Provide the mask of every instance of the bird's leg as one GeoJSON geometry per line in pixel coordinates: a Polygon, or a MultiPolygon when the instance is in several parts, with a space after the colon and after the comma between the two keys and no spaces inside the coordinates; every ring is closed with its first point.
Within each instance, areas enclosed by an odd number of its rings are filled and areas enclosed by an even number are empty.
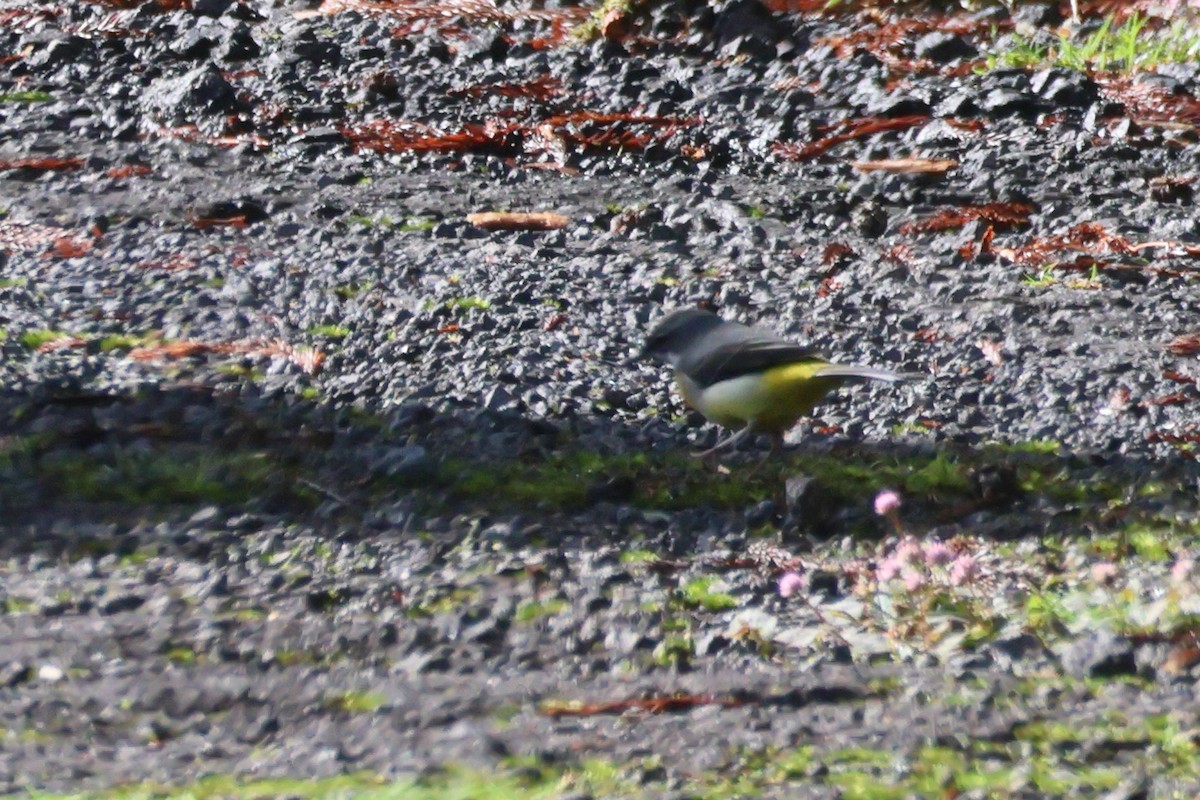
{"type": "Polygon", "coordinates": [[[784,438],[782,433],[778,432],[766,432],[770,440],[770,449],[750,470],[747,474],[748,477],[756,476],[772,459],[782,454],[784,449],[784,438]]]}
{"type": "Polygon", "coordinates": [[[750,435],[752,431],[751,425],[747,425],[736,433],[724,440],[719,442],[713,447],[695,454],[694,457],[699,458],[708,458],[723,450],[735,448],[742,441],[750,435]]]}
{"type": "Polygon", "coordinates": [[[783,455],[785,446],[784,435],[781,431],[770,432],[770,450],[769,457],[777,457],[783,455]]]}

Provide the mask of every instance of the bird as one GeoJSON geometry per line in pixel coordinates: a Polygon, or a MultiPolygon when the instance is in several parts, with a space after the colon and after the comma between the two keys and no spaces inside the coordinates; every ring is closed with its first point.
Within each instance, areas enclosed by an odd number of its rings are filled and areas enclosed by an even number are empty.
{"type": "Polygon", "coordinates": [[[783,434],[820,402],[827,393],[849,382],[875,380],[893,383],[906,379],[907,375],[873,367],[832,363],[812,349],[759,329],[724,319],[712,312],[695,307],[669,312],[652,327],[639,353],[626,361],[632,363],[650,359],[673,367],[677,385],[686,403],[712,422],[737,432],[696,456],[705,457],[733,448],[752,435],[765,434],[771,437],[772,453],[783,449],[783,434]]]}

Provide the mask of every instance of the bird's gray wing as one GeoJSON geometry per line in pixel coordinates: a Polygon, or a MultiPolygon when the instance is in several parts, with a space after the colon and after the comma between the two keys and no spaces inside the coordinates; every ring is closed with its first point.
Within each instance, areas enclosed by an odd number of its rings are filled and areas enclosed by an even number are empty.
{"type": "Polygon", "coordinates": [[[686,357],[680,361],[678,368],[700,386],[705,387],[727,380],[791,363],[824,359],[819,353],[807,347],[775,337],[758,333],[749,328],[729,330],[723,329],[714,332],[710,341],[706,338],[702,345],[694,348],[698,355],[686,357]]]}

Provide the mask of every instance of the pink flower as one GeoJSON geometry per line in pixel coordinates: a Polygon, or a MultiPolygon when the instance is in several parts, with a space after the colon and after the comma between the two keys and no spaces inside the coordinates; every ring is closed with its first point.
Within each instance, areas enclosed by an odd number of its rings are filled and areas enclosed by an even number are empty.
{"type": "Polygon", "coordinates": [[[886,489],[879,492],[874,499],[874,510],[877,515],[882,516],[892,516],[901,505],[900,495],[895,491],[890,489],[886,489]]]}
{"type": "Polygon", "coordinates": [[[805,582],[802,576],[798,572],[790,571],[780,577],[778,584],[778,591],[783,598],[787,598],[803,590],[805,582]]]}
{"type": "Polygon", "coordinates": [[[978,563],[974,557],[968,554],[964,554],[955,559],[950,566],[950,580],[953,585],[958,586],[972,582],[979,574],[979,568],[978,563]]]}
{"type": "Polygon", "coordinates": [[[914,570],[906,570],[903,576],[905,590],[911,593],[918,591],[925,583],[925,578],[921,573],[914,570]]]}
{"type": "Polygon", "coordinates": [[[925,545],[924,552],[925,563],[929,566],[944,566],[950,563],[953,559],[953,551],[944,543],[935,541],[925,545]]]}
{"type": "Polygon", "coordinates": [[[899,576],[904,565],[900,559],[893,555],[883,560],[876,571],[876,577],[881,582],[887,582],[892,580],[899,576]]]}
{"type": "Polygon", "coordinates": [[[1107,586],[1113,583],[1117,577],[1119,572],[1117,566],[1110,562],[1101,562],[1094,564],[1091,568],[1091,576],[1093,581],[1098,584],[1103,586],[1107,586]]]}
{"type": "Polygon", "coordinates": [[[1192,576],[1195,566],[1195,562],[1190,558],[1185,557],[1180,559],[1172,566],[1170,574],[1172,582],[1179,584],[1187,582],[1192,576]]]}
{"type": "Polygon", "coordinates": [[[914,539],[910,537],[906,537],[897,547],[893,556],[905,564],[914,564],[922,561],[922,546],[914,539]]]}

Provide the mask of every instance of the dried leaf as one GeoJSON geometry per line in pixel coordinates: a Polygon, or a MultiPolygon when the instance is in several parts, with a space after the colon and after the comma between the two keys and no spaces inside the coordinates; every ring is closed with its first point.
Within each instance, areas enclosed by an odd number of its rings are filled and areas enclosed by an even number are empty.
{"type": "Polygon", "coordinates": [[[471,224],[486,230],[527,230],[542,231],[562,228],[569,224],[569,218],[563,215],[551,212],[520,213],[516,212],[480,212],[467,215],[467,221],[471,224]]]}
{"type": "Polygon", "coordinates": [[[632,34],[634,29],[631,16],[626,9],[619,4],[613,4],[600,20],[599,27],[600,34],[604,39],[620,43],[626,41],[632,34]]]}
{"type": "Polygon", "coordinates": [[[1173,125],[1182,123],[1190,127],[1200,125],[1200,99],[1187,92],[1177,93],[1172,89],[1147,81],[1140,80],[1134,75],[1096,75],[1095,79],[1105,96],[1122,104],[1128,117],[1142,124],[1152,123],[1173,125]]]}
{"type": "Polygon", "coordinates": [[[805,145],[778,142],[773,147],[773,151],[781,157],[790,160],[805,160],[813,158],[824,153],[836,145],[883,131],[902,130],[923,125],[931,118],[927,115],[912,115],[892,118],[873,117],[842,121],[831,128],[843,128],[843,132],[827,136],[805,145]]]}
{"type": "Polygon", "coordinates": [[[916,262],[912,249],[908,246],[903,244],[897,244],[888,249],[883,255],[884,259],[893,263],[911,268],[916,262]]]}
{"type": "Polygon", "coordinates": [[[521,8],[505,9],[488,0],[325,0],[317,9],[295,12],[294,17],[302,19],[351,11],[400,22],[391,32],[397,38],[432,30],[445,37],[465,38],[470,35],[463,30],[465,23],[510,26],[532,22],[541,23],[550,27],[550,35],[530,38],[528,44],[535,49],[559,45],[569,40],[572,30],[587,19],[591,9],[581,6],[569,6],[557,9],[521,8]]]}
{"type": "Polygon", "coordinates": [[[155,361],[181,359],[212,354],[219,355],[244,355],[287,359],[312,376],[320,372],[325,358],[325,353],[310,347],[297,347],[281,340],[230,343],[212,343],[196,341],[183,341],[159,343],[131,349],[127,356],[137,361],[155,361]]]}
{"type": "Polygon", "coordinates": [[[843,287],[843,283],[833,276],[827,276],[820,282],[817,292],[818,297],[823,298],[835,293],[843,287]]]}
{"type": "Polygon", "coordinates": [[[1149,265],[1125,265],[1106,262],[1096,257],[1111,255],[1126,256],[1136,254],[1142,250],[1163,248],[1174,251],[1174,255],[1200,258],[1200,247],[1175,242],[1159,241],[1136,244],[1096,223],[1083,223],[1073,227],[1064,234],[1049,237],[1035,238],[1022,247],[995,247],[992,251],[1009,262],[1029,266],[1042,266],[1047,264],[1077,271],[1088,271],[1092,269],[1132,269],[1173,276],[1185,274],[1181,269],[1149,265]],[[1056,260],[1064,251],[1082,254],[1071,261],[1056,260]]]}
{"type": "Polygon", "coordinates": [[[941,160],[913,157],[851,162],[854,168],[865,172],[880,171],[898,174],[944,174],[958,166],[958,161],[945,159],[941,160]]]}
{"type": "Polygon", "coordinates": [[[1194,431],[1190,431],[1183,433],[1171,433],[1160,431],[1149,431],[1146,437],[1147,441],[1152,442],[1160,442],[1175,445],[1181,445],[1200,444],[1200,432],[1194,431]]]}
{"type": "Polygon", "coordinates": [[[495,95],[516,98],[530,98],[545,102],[564,93],[562,81],[550,75],[543,75],[523,83],[506,83],[474,84],[449,91],[450,96],[468,96],[476,98],[495,95]]]}
{"type": "Polygon", "coordinates": [[[191,258],[181,255],[176,255],[163,259],[138,263],[136,267],[140,269],[155,270],[161,270],[171,272],[188,270],[198,267],[198,262],[191,258]]]}
{"type": "Polygon", "coordinates": [[[152,173],[152,167],[145,165],[124,165],[109,169],[105,174],[110,178],[121,179],[138,176],[143,176],[152,173]]]}
{"type": "Polygon", "coordinates": [[[383,153],[407,151],[424,152],[459,152],[480,151],[514,155],[524,152],[550,154],[560,161],[571,146],[584,150],[608,152],[639,151],[654,143],[669,139],[679,127],[698,124],[697,119],[623,113],[577,112],[555,115],[538,121],[522,123],[496,118],[484,124],[466,124],[459,131],[442,133],[416,123],[388,120],[372,120],[355,127],[343,127],[340,132],[357,148],[383,153]]]}
{"type": "Polygon", "coordinates": [[[977,133],[983,131],[986,126],[982,120],[972,119],[967,120],[954,118],[945,118],[944,121],[952,127],[972,133],[977,133]]]}
{"type": "Polygon", "coordinates": [[[715,705],[726,707],[736,707],[744,704],[744,700],[714,695],[699,695],[678,694],[672,695],[593,703],[575,701],[543,703],[539,709],[541,714],[554,718],[591,716],[609,714],[620,714],[630,711],[639,711],[652,714],[689,710],[698,706],[715,705]]]}
{"type": "Polygon", "coordinates": [[[841,261],[854,257],[854,251],[849,245],[839,242],[835,242],[827,245],[823,251],[821,260],[824,265],[829,266],[841,261]]]}
{"type": "Polygon", "coordinates": [[[223,227],[244,228],[248,223],[247,216],[242,214],[235,215],[227,217],[210,217],[191,214],[190,217],[192,224],[199,229],[206,229],[218,227],[223,227]]]}
{"type": "Polygon", "coordinates": [[[935,327],[930,326],[918,330],[914,333],[912,339],[930,344],[934,343],[941,338],[941,332],[935,327]]]}
{"type": "Polygon", "coordinates": [[[90,247],[92,243],[88,240],[70,236],[63,228],[0,220],[0,252],[25,252],[38,251],[53,247],[56,252],[61,245],[68,253],[74,248],[90,247]]]}
{"type": "Polygon", "coordinates": [[[40,172],[49,171],[65,171],[78,169],[84,167],[84,160],[80,158],[60,158],[45,157],[41,158],[24,158],[0,160],[0,170],[12,170],[21,169],[40,172]]]}
{"type": "Polygon", "coordinates": [[[61,258],[76,258],[84,256],[91,251],[93,244],[91,240],[62,235],[55,240],[51,249],[51,255],[61,258]]]}
{"type": "Polygon", "coordinates": [[[1178,647],[1170,651],[1162,666],[1163,671],[1171,675],[1177,675],[1188,671],[1200,661],[1200,646],[1194,645],[1178,647]]]}
{"type": "Polygon", "coordinates": [[[972,221],[981,220],[989,223],[993,227],[1013,227],[1027,224],[1034,209],[1030,205],[1019,203],[992,203],[983,205],[941,209],[923,220],[907,222],[900,226],[900,233],[907,234],[922,232],[937,232],[961,227],[972,221]]]}
{"type": "Polygon", "coordinates": [[[81,337],[68,335],[60,337],[44,342],[37,347],[37,352],[49,352],[64,349],[76,349],[86,347],[88,341],[81,337]]]}
{"type": "Polygon", "coordinates": [[[1142,404],[1144,406],[1166,406],[1181,405],[1192,402],[1198,399],[1193,393],[1185,392],[1177,392],[1167,395],[1145,400],[1142,404]]]}
{"type": "Polygon", "coordinates": [[[985,360],[995,366],[1000,366],[1004,361],[1002,353],[1005,344],[1001,341],[990,340],[981,338],[975,342],[975,346],[979,348],[985,360]]]}

